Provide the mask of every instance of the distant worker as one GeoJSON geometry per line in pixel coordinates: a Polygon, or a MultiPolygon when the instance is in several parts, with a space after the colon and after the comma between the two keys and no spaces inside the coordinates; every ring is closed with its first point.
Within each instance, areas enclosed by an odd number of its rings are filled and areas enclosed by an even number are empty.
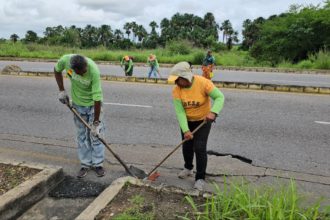
{"type": "Polygon", "coordinates": [[[160,78],[161,76],[159,72],[159,65],[155,55],[154,54],[150,54],[148,58],[147,63],[150,67],[150,70],[148,74],[148,78],[151,78],[152,74],[154,75],[154,78],[157,78],[157,74],[158,74],[160,78]]]}
{"type": "Polygon", "coordinates": [[[215,64],[215,59],[213,55],[212,57],[212,51],[210,50],[208,50],[207,54],[203,61],[202,68],[203,76],[206,78],[211,80],[211,79],[213,76],[213,71],[215,64]]]}
{"type": "Polygon", "coordinates": [[[133,61],[133,57],[126,55],[122,58],[121,63],[121,68],[124,65],[125,76],[132,76],[133,74],[133,68],[134,64],[133,61]]]}

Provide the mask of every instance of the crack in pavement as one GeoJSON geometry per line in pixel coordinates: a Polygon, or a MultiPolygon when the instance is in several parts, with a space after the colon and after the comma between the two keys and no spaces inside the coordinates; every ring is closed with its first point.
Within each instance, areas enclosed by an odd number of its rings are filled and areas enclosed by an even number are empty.
{"type": "MultiPolygon", "coordinates": [[[[299,172],[290,170],[280,169],[268,167],[259,166],[251,164],[243,160],[250,160],[239,155],[235,155],[219,153],[215,151],[209,151],[208,153],[211,155],[215,155],[216,157],[220,156],[235,156],[237,160],[241,161],[245,163],[249,164],[249,166],[254,167],[265,169],[262,175],[254,174],[227,174],[223,173],[217,174],[207,173],[208,176],[218,177],[223,176],[252,176],[260,178],[269,176],[272,177],[277,177],[287,179],[294,179],[306,182],[315,183],[326,185],[330,185],[330,177],[323,175],[316,175],[311,173],[305,172],[299,172]],[[319,181],[315,181],[312,179],[319,179],[319,181]],[[296,178],[291,177],[296,175],[296,178]],[[301,175],[301,177],[298,176],[301,175]]],[[[20,142],[33,144],[37,144],[41,145],[46,146],[76,149],[76,147],[69,145],[55,143],[51,143],[48,141],[62,141],[58,139],[34,137],[32,136],[12,134],[0,134],[1,135],[10,135],[15,137],[10,138],[0,137],[0,141],[1,140],[16,142],[20,142]],[[27,138],[33,139],[35,140],[26,140],[27,138]],[[38,140],[34,139],[40,139],[38,140]]],[[[30,153],[24,152],[26,154],[32,154],[37,157],[45,158],[50,159],[57,159],[55,160],[69,163],[74,161],[57,156],[35,152],[30,153]]],[[[162,169],[171,170],[179,170],[182,168],[165,166],[161,166],[162,169]]],[[[146,166],[146,164],[134,162],[129,164],[140,166],[146,166]]],[[[107,159],[105,160],[112,165],[121,165],[115,162],[111,162],[107,159]]],[[[134,146],[131,144],[117,144],[115,145],[134,146]]],[[[22,153],[17,150],[10,149],[10,151],[22,153]]],[[[155,146],[151,146],[151,148],[155,148],[155,146]]],[[[9,148],[6,150],[9,151],[9,148]]]]}

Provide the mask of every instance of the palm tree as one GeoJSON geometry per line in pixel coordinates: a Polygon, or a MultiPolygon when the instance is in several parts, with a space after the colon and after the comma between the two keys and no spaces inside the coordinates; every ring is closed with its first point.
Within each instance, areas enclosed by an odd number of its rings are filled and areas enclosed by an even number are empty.
{"type": "Polygon", "coordinates": [[[95,27],[91,25],[87,25],[84,29],[82,33],[82,46],[85,47],[93,47],[97,46],[98,42],[98,29],[95,27]]]}
{"type": "Polygon", "coordinates": [[[100,42],[103,46],[107,47],[113,35],[112,31],[111,26],[107,25],[101,25],[101,26],[98,30],[98,34],[99,38],[98,36],[99,44],[100,42]]]}
{"type": "Polygon", "coordinates": [[[133,35],[133,42],[135,42],[137,34],[138,28],[138,26],[136,22],[134,21],[132,22],[131,23],[131,28],[133,35]]]}
{"type": "Polygon", "coordinates": [[[126,34],[127,34],[127,38],[129,39],[129,36],[131,32],[131,27],[132,29],[131,23],[127,22],[126,22],[123,28],[124,29],[126,34]]]}
{"type": "Polygon", "coordinates": [[[11,41],[12,40],[15,44],[19,38],[20,37],[16,34],[12,34],[10,37],[11,41]]]}
{"type": "Polygon", "coordinates": [[[228,37],[227,40],[227,49],[230,50],[232,48],[233,44],[233,42],[237,43],[239,41],[238,38],[238,32],[233,30],[234,29],[230,29],[227,34],[228,34],[227,37],[228,37]]]}
{"type": "Polygon", "coordinates": [[[146,30],[143,26],[144,25],[138,25],[137,28],[136,36],[138,37],[138,41],[141,42],[148,34],[146,30]]]}
{"type": "Polygon", "coordinates": [[[223,31],[223,43],[225,43],[225,38],[227,42],[227,37],[228,33],[232,28],[231,22],[229,20],[225,20],[221,25],[220,27],[220,31],[223,31]]]}
{"type": "Polygon", "coordinates": [[[157,23],[155,21],[151,21],[153,22],[150,22],[149,26],[152,28],[151,33],[156,33],[156,28],[158,28],[159,27],[157,23]]]}
{"type": "Polygon", "coordinates": [[[119,29],[115,29],[114,34],[114,36],[116,40],[120,40],[124,38],[124,36],[123,32],[119,29]]]}

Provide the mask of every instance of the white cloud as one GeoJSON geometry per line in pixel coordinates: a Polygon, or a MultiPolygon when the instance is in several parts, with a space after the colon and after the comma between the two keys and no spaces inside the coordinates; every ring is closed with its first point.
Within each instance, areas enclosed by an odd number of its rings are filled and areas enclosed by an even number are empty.
{"type": "Polygon", "coordinates": [[[0,37],[8,38],[12,33],[16,33],[23,38],[27,30],[31,30],[36,31],[40,36],[47,26],[55,26],[59,25],[68,26],[75,25],[80,27],[84,27],[88,24],[99,26],[103,24],[107,24],[111,25],[112,29],[118,28],[122,29],[125,22],[134,21],[145,26],[148,30],[150,21],[154,20],[159,24],[163,18],[171,18],[176,12],[185,13],[191,13],[202,17],[208,12],[212,12],[220,25],[226,18],[232,22],[234,29],[241,31],[242,22],[247,18],[254,19],[261,16],[266,18],[271,15],[286,12],[291,4],[318,4],[323,2],[323,0],[279,0],[275,1],[269,0],[230,0],[232,1],[216,0],[201,1],[199,0],[165,0],[161,1],[147,0],[47,0],[35,0],[31,1],[21,0],[0,0],[0,37]]]}

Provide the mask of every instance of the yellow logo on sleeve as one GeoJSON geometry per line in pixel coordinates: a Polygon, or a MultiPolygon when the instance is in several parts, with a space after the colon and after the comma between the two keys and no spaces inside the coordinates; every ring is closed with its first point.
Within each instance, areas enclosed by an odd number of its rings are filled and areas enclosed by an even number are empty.
{"type": "Polygon", "coordinates": [[[72,69],[68,69],[67,72],[68,75],[71,79],[73,71],[72,69]]]}

